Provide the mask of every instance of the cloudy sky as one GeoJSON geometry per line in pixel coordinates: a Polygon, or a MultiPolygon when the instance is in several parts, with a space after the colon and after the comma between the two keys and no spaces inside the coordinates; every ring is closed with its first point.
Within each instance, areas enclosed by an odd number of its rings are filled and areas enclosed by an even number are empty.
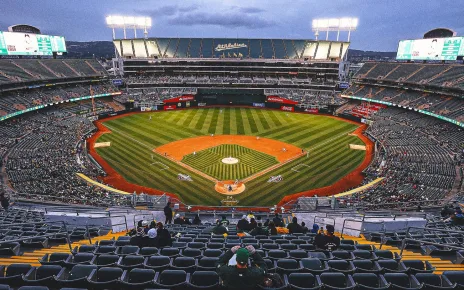
{"type": "Polygon", "coordinates": [[[399,40],[404,39],[421,38],[424,32],[437,27],[447,27],[457,31],[458,35],[464,35],[464,21],[462,21],[462,0],[245,0],[107,0],[1,0],[0,19],[0,30],[6,30],[9,25],[23,23],[37,26],[46,34],[64,35],[67,40],[86,41],[111,39],[111,32],[105,25],[105,16],[112,14],[143,16],[152,16],[153,26],[148,36],[171,37],[295,38],[314,38],[311,28],[311,22],[313,18],[355,17],[359,18],[359,28],[352,36],[352,48],[365,50],[388,51],[395,51],[399,40]]]}

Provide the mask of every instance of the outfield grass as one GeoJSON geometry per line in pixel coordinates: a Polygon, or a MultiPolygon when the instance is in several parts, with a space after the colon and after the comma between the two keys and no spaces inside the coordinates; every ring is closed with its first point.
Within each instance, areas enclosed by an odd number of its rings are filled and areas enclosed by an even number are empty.
{"type": "Polygon", "coordinates": [[[187,204],[219,205],[222,198],[215,190],[212,182],[152,152],[154,148],[170,142],[186,138],[214,134],[234,134],[259,136],[279,140],[310,151],[309,158],[300,158],[282,166],[247,183],[245,192],[238,196],[240,205],[265,206],[274,205],[286,195],[330,185],[349,173],[361,163],[365,156],[365,151],[349,149],[349,144],[364,144],[358,137],[347,135],[357,128],[357,125],[325,116],[287,113],[278,111],[247,108],[223,108],[221,113],[219,108],[208,108],[138,114],[103,122],[113,133],[101,135],[97,142],[111,142],[111,147],[97,148],[97,152],[120,174],[130,182],[165,191],[175,193],[187,204]],[[193,178],[194,182],[179,182],[176,177],[180,173],[188,174],[193,178]],[[283,181],[279,183],[268,183],[269,176],[283,175],[283,181]],[[299,167],[297,172],[291,169],[300,164],[308,165],[299,167]],[[151,114],[153,120],[148,120],[151,114]]]}
{"type": "Polygon", "coordinates": [[[224,144],[197,152],[194,154],[185,155],[182,162],[209,175],[219,180],[229,180],[242,179],[252,175],[278,163],[277,159],[275,157],[242,146],[231,144],[224,144]],[[239,158],[239,163],[235,164],[223,164],[222,159],[229,157],[239,158]]]}

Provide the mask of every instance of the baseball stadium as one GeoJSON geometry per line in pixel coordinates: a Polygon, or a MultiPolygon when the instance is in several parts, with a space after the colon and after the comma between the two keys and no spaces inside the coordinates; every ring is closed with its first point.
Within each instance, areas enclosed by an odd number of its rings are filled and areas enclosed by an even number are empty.
{"type": "MultiPolygon", "coordinates": [[[[24,24],[10,26],[7,31],[0,31],[0,248],[0,289],[309,289],[313,290],[464,289],[464,162],[464,39],[454,30],[441,27],[425,32],[423,38],[399,40],[395,58],[354,62],[351,38],[362,23],[356,18],[313,19],[314,38],[244,38],[151,36],[152,18],[114,15],[106,17],[106,28],[114,36],[105,42],[114,55],[107,57],[70,57],[71,51],[80,45],[60,35],[43,34],[38,27],[24,24]]],[[[84,51],[97,43],[84,44],[84,51]]]]}

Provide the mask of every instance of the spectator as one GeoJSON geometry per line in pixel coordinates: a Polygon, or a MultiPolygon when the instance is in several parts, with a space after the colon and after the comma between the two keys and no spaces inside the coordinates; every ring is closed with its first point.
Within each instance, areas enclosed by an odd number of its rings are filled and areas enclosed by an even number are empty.
{"type": "Polygon", "coordinates": [[[266,265],[263,259],[253,246],[250,245],[245,248],[238,246],[233,247],[220,257],[218,264],[218,273],[221,278],[223,285],[226,289],[254,289],[258,284],[262,283],[267,270],[266,265]],[[234,263],[230,260],[235,256],[236,265],[228,265],[234,263]],[[248,266],[250,255],[252,259],[252,263],[251,267],[248,266]]]}
{"type": "Polygon", "coordinates": [[[228,227],[230,223],[227,219],[225,215],[222,215],[222,218],[221,223],[224,227],[228,227]]]}
{"type": "Polygon", "coordinates": [[[309,230],[306,226],[304,221],[303,223],[302,221],[301,225],[302,233],[306,234],[309,230]]]}
{"type": "Polygon", "coordinates": [[[130,240],[130,244],[135,246],[142,247],[144,246],[144,238],[145,234],[144,229],[143,227],[138,227],[137,230],[136,235],[131,238],[130,240]]]}
{"type": "Polygon", "coordinates": [[[216,223],[216,226],[212,229],[212,233],[216,235],[223,235],[228,233],[228,231],[226,227],[218,220],[216,223]]]}
{"type": "Polygon", "coordinates": [[[201,221],[199,216],[198,214],[196,215],[195,216],[192,222],[193,225],[201,225],[201,221]]]}
{"type": "Polygon", "coordinates": [[[148,232],[147,236],[145,238],[144,243],[144,247],[158,247],[157,238],[156,240],[157,234],[157,229],[155,228],[151,228],[148,232]]]}
{"type": "Polygon", "coordinates": [[[0,197],[0,203],[2,207],[3,207],[5,211],[7,211],[9,206],[9,201],[7,197],[6,198],[3,192],[2,193],[0,197]]]}
{"type": "Polygon", "coordinates": [[[283,226],[283,222],[281,218],[280,218],[278,213],[275,213],[275,218],[274,216],[273,220],[275,227],[281,227],[283,226]]]}
{"type": "Polygon", "coordinates": [[[257,223],[257,226],[252,230],[251,230],[249,234],[253,236],[262,235],[268,236],[269,235],[269,231],[263,227],[262,223],[257,223]]]}
{"type": "Polygon", "coordinates": [[[145,220],[142,222],[142,226],[144,230],[145,235],[147,235],[147,234],[149,230],[148,223],[149,222],[145,220]]]}
{"type": "Polygon", "coordinates": [[[171,207],[170,208],[171,202],[168,202],[164,208],[164,213],[166,218],[165,223],[166,224],[170,224],[172,223],[172,219],[173,215],[171,207]]]}
{"type": "Polygon", "coordinates": [[[248,226],[248,231],[250,231],[256,228],[257,227],[257,223],[255,219],[253,217],[252,219],[251,217],[250,222],[248,226]]]}
{"type": "Polygon", "coordinates": [[[158,222],[157,225],[157,235],[156,239],[157,241],[156,243],[158,247],[161,247],[172,246],[172,239],[170,234],[168,230],[164,228],[163,224],[160,222],[158,222]]]}
{"type": "Polygon", "coordinates": [[[327,250],[332,251],[337,249],[340,245],[340,238],[334,236],[334,227],[331,225],[327,225],[326,229],[327,229],[325,236],[321,233],[317,235],[314,241],[315,246],[319,249],[327,250]]]}
{"type": "Polygon", "coordinates": [[[180,224],[180,225],[184,224],[184,220],[181,218],[180,214],[177,214],[175,215],[174,224],[180,224]]]}
{"type": "Polygon", "coordinates": [[[313,233],[318,234],[319,230],[319,226],[317,224],[313,224],[313,229],[312,227],[311,233],[313,233]]]}
{"type": "Polygon", "coordinates": [[[241,220],[238,221],[237,226],[237,231],[243,231],[247,230],[249,226],[249,221],[248,223],[247,216],[245,215],[243,215],[241,220]]]}
{"type": "Polygon", "coordinates": [[[297,233],[302,233],[302,229],[300,225],[298,224],[297,217],[293,217],[292,222],[293,223],[288,224],[287,229],[288,229],[290,234],[297,233]]]}
{"type": "Polygon", "coordinates": [[[270,221],[269,224],[268,228],[270,235],[277,235],[278,233],[275,225],[273,221],[270,221]]]}

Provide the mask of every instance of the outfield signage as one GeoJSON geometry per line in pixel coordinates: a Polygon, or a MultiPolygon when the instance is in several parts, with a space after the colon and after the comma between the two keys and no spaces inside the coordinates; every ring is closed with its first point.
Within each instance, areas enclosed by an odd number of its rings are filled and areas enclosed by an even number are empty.
{"type": "Polygon", "coordinates": [[[120,79],[113,79],[112,81],[113,85],[117,86],[121,86],[123,85],[123,81],[120,79]]]}
{"type": "Polygon", "coordinates": [[[339,84],[339,88],[344,89],[350,88],[349,87],[349,83],[347,82],[340,82],[339,84]]]}
{"type": "Polygon", "coordinates": [[[19,111],[0,117],[0,121],[3,121],[10,118],[29,112],[41,109],[46,107],[55,105],[60,104],[66,102],[72,102],[94,98],[97,98],[110,96],[121,95],[121,92],[116,92],[114,93],[99,94],[97,95],[80,97],[58,102],[46,104],[28,108],[24,110],[19,111]]]}
{"type": "Polygon", "coordinates": [[[294,111],[294,107],[290,106],[281,106],[280,110],[281,109],[283,111],[288,111],[292,112],[294,111]]]}
{"type": "Polygon", "coordinates": [[[269,102],[275,103],[290,104],[294,104],[292,105],[298,104],[298,102],[284,98],[277,96],[267,96],[266,101],[269,102]]]}
{"type": "Polygon", "coordinates": [[[175,110],[177,107],[175,104],[173,105],[166,105],[164,106],[164,110],[175,110]]]}
{"type": "Polygon", "coordinates": [[[174,103],[183,102],[192,101],[194,100],[194,96],[192,95],[183,95],[183,96],[175,98],[168,99],[163,101],[165,103],[174,103]]]}
{"type": "Polygon", "coordinates": [[[253,103],[253,106],[256,107],[263,107],[264,108],[265,107],[265,103],[253,103]]]}
{"type": "Polygon", "coordinates": [[[317,108],[308,108],[304,110],[305,112],[310,113],[316,114],[320,112],[319,111],[317,108]]]}
{"type": "Polygon", "coordinates": [[[394,106],[415,111],[424,114],[434,117],[447,122],[452,123],[461,127],[464,127],[464,123],[463,122],[459,122],[453,119],[446,117],[427,111],[413,108],[399,105],[394,103],[377,100],[360,97],[346,95],[342,95],[342,97],[347,98],[365,101],[369,102],[378,103],[389,106],[394,106]]]}

